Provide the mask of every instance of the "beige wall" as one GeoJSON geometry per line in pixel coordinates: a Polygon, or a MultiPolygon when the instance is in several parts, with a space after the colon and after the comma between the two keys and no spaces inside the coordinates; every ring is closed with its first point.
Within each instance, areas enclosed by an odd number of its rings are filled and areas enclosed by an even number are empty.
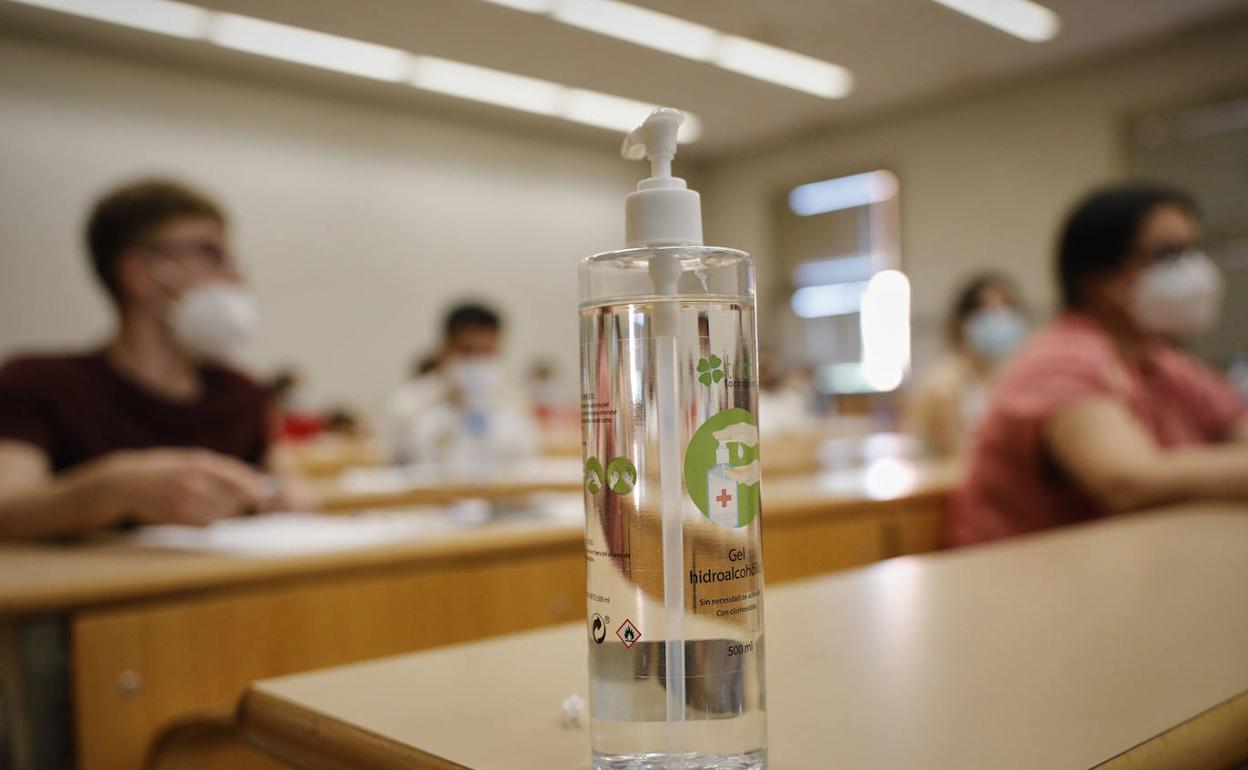
{"type": "Polygon", "coordinates": [[[573,393],[577,361],[576,260],[622,243],[622,195],[632,188],[635,171],[608,151],[555,144],[389,110],[177,70],[0,37],[0,348],[0,359],[18,350],[83,345],[106,335],[111,315],[90,277],[79,240],[84,211],[97,193],[137,173],[167,172],[202,185],[225,202],[235,217],[238,247],[261,300],[266,324],[251,357],[260,372],[287,360],[303,366],[314,398],[348,400],[374,406],[397,384],[415,350],[433,342],[436,321],[449,298],[470,293],[497,300],[511,320],[511,362],[520,370],[535,354],[555,355],[573,393]]]}
{"type": "Polygon", "coordinates": [[[771,214],[775,199],[797,183],[879,168],[891,169],[901,178],[901,256],[912,281],[916,359],[921,364],[939,344],[939,326],[949,298],[968,273],[989,266],[1007,271],[1021,283],[1028,299],[1044,313],[1052,307],[1055,292],[1050,274],[1050,251],[1055,228],[1067,206],[1086,189],[1125,171],[1122,136],[1130,116],[1156,108],[1248,91],[1248,17],[1102,63],[1073,70],[994,93],[800,141],[711,169],[704,187],[707,230],[715,242],[746,249],[760,260],[762,338],[773,345],[787,299],[782,271],[770,269],[769,253],[776,241],[771,214]]]}

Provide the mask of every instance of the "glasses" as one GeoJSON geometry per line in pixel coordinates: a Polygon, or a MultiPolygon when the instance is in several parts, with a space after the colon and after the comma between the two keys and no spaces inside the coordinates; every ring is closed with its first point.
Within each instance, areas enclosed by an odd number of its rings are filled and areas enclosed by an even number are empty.
{"type": "Polygon", "coordinates": [[[163,257],[172,258],[190,256],[213,268],[223,269],[231,267],[234,263],[231,253],[215,241],[204,239],[149,241],[139,245],[163,257]]]}

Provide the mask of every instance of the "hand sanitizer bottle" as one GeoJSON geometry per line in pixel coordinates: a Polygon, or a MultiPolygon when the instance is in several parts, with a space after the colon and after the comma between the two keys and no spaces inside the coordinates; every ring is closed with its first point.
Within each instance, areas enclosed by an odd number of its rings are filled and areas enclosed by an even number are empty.
{"type": "Polygon", "coordinates": [[[702,245],[700,197],[671,173],[682,113],[660,108],[624,140],[625,158],[650,160],[651,172],[626,199],[627,249],[588,257],[580,263],[583,451],[585,486],[591,736],[594,770],[652,770],[659,768],[754,770],[766,767],[760,479],[757,418],[757,362],[753,263],[745,252],[702,245]]]}
{"type": "Polygon", "coordinates": [[[708,505],[711,510],[711,520],[724,526],[737,527],[739,522],[737,481],[732,477],[729,451],[726,443],[719,443],[716,452],[716,465],[709,470],[707,476],[707,488],[708,505]]]}

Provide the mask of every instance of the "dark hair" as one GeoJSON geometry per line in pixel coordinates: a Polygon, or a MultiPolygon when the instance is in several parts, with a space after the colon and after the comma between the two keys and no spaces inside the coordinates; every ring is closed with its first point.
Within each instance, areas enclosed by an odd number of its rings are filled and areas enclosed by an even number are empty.
{"type": "Polygon", "coordinates": [[[956,295],[948,316],[946,331],[950,341],[956,345],[961,341],[963,324],[973,315],[982,308],[982,296],[985,290],[991,288],[999,288],[1008,295],[1015,305],[1020,304],[1020,296],[1014,281],[1004,274],[997,272],[981,272],[967,281],[956,295]]]}
{"type": "Polygon", "coordinates": [[[495,330],[501,329],[502,321],[498,313],[485,305],[473,303],[465,303],[456,306],[449,311],[444,322],[444,332],[447,337],[451,337],[461,330],[471,328],[485,328],[495,330]]]}
{"type": "Polygon", "coordinates": [[[86,225],[86,240],[95,274],[114,299],[121,298],[117,270],[117,260],[124,251],[170,221],[184,217],[208,218],[224,224],[227,220],[221,208],[205,195],[174,181],[160,179],[146,179],[126,184],[107,193],[95,202],[86,225]]]}
{"type": "Polygon", "coordinates": [[[1101,188],[1086,196],[1069,214],[1063,226],[1058,244],[1057,265],[1063,305],[1069,309],[1080,309],[1086,300],[1083,294],[1088,279],[1109,275],[1122,268],[1131,255],[1131,249],[1147,216],[1159,206],[1170,205],[1184,209],[1194,217],[1199,216],[1198,207],[1193,198],[1183,191],[1162,184],[1134,182],[1101,188]]]}

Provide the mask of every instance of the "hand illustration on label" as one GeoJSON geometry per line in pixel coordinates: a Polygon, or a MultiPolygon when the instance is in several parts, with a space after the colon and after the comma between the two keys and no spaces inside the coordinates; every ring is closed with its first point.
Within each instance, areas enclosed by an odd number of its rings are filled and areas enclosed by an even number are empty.
{"type": "Polygon", "coordinates": [[[604,471],[601,463],[596,457],[591,457],[585,461],[584,476],[584,482],[586,490],[592,495],[596,495],[603,489],[604,483],[604,471]]]}
{"type": "Polygon", "coordinates": [[[684,471],[686,487],[695,506],[711,521],[727,527],[747,526],[757,516],[760,506],[759,484],[760,472],[758,453],[759,436],[754,416],[745,409],[731,408],[713,415],[695,432],[686,450],[684,471]]]}
{"type": "Polygon", "coordinates": [[[628,458],[620,456],[611,460],[607,467],[607,480],[611,490],[620,495],[630,494],[637,482],[637,472],[634,464],[628,458]]]}

